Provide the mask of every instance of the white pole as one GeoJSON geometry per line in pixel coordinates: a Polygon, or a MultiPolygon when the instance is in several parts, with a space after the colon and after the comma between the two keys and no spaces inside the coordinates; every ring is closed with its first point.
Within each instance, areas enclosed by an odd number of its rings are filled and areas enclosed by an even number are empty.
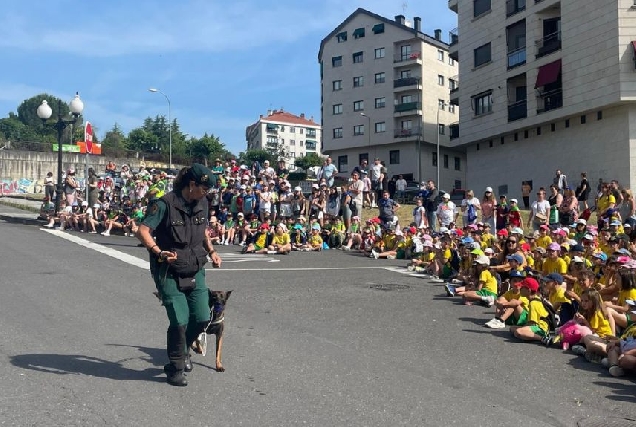
{"type": "Polygon", "coordinates": [[[437,170],[436,168],[437,176],[437,188],[440,189],[442,188],[440,180],[440,164],[441,160],[440,155],[440,143],[439,122],[439,117],[440,107],[438,104],[437,117],[437,125],[436,129],[437,137],[437,148],[436,152],[437,160],[437,170]]]}

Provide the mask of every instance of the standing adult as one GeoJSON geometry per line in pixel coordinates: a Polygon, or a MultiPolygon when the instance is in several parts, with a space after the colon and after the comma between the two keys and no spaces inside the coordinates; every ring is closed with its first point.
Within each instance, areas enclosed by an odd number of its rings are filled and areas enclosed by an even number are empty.
{"type": "Polygon", "coordinates": [[[544,190],[540,189],[537,193],[537,200],[532,203],[530,215],[527,222],[528,229],[531,225],[534,231],[539,230],[542,225],[547,225],[549,217],[550,209],[550,203],[546,199],[546,194],[544,190]]]}
{"type": "Polygon", "coordinates": [[[464,228],[469,225],[477,223],[478,213],[481,209],[479,199],[475,197],[473,190],[468,190],[465,197],[461,203],[461,208],[463,223],[464,228]]]}
{"type": "Polygon", "coordinates": [[[65,195],[67,206],[72,206],[75,201],[76,194],[76,190],[79,185],[75,178],[75,170],[72,168],[67,170],[67,173],[64,181],[63,190],[65,195]]]}
{"type": "Polygon", "coordinates": [[[559,223],[558,209],[563,201],[563,197],[558,188],[557,184],[552,184],[550,187],[550,193],[547,199],[550,205],[550,209],[549,222],[550,225],[555,225],[559,223]]]}
{"type": "Polygon", "coordinates": [[[363,158],[360,163],[360,165],[355,167],[352,172],[354,171],[358,172],[358,173],[361,179],[363,174],[368,174],[369,170],[367,158],[363,158]]]}
{"type": "Polygon", "coordinates": [[[439,203],[441,199],[439,194],[439,190],[437,189],[433,180],[429,180],[427,183],[427,190],[426,197],[424,205],[426,212],[427,219],[429,226],[433,231],[437,231],[438,229],[437,211],[439,203]]]}
{"type": "Polygon", "coordinates": [[[95,172],[93,168],[89,168],[88,171],[89,176],[87,180],[88,194],[88,198],[89,206],[93,206],[98,203],[99,190],[97,185],[98,179],[95,172]]]}
{"type": "Polygon", "coordinates": [[[589,197],[590,191],[591,189],[588,181],[586,172],[581,172],[581,180],[579,185],[576,189],[575,194],[577,199],[579,203],[583,203],[583,210],[588,209],[588,205],[587,201],[589,197]]]}
{"type": "Polygon", "coordinates": [[[383,190],[382,185],[383,178],[382,173],[382,166],[379,158],[375,158],[373,164],[370,169],[370,173],[371,187],[370,191],[372,202],[370,207],[377,207],[377,202],[380,198],[383,190]]]}
{"type": "Polygon", "coordinates": [[[445,227],[450,228],[451,223],[455,223],[457,218],[456,207],[454,203],[450,199],[450,193],[444,193],[442,197],[442,203],[440,203],[437,209],[437,215],[438,223],[440,227],[445,227]]]}
{"type": "Polygon", "coordinates": [[[523,205],[524,203],[524,209],[529,209],[530,205],[530,194],[532,190],[532,186],[530,185],[529,181],[523,181],[521,186],[523,205]]]}
{"type": "Polygon", "coordinates": [[[46,176],[44,181],[45,187],[45,196],[50,200],[54,200],[55,184],[53,180],[53,174],[52,172],[48,172],[46,176]]]}
{"type": "Polygon", "coordinates": [[[567,176],[560,171],[562,170],[557,169],[553,180],[553,184],[557,187],[559,193],[563,194],[563,191],[568,187],[567,176]]]}
{"type": "Polygon", "coordinates": [[[616,204],[616,200],[614,196],[611,191],[610,184],[608,183],[603,183],[601,189],[602,192],[597,201],[597,207],[596,209],[598,221],[597,225],[599,230],[601,230],[605,224],[605,221],[611,222],[611,216],[614,211],[616,204]]]}
{"type": "Polygon", "coordinates": [[[209,322],[208,290],[205,281],[205,265],[209,254],[214,266],[220,266],[221,260],[212,245],[206,231],[208,220],[208,207],[206,198],[213,176],[212,171],[200,163],[182,169],[174,181],[174,189],[163,197],[155,200],[149,205],[146,216],[137,232],[137,237],[150,253],[150,270],[170,323],[167,333],[167,351],[170,362],[164,366],[168,383],[175,386],[186,386],[187,382],[184,373],[193,370],[187,350],[201,332],[205,330],[209,322]],[[156,237],[156,242],[152,236],[153,230],[156,237]]]}
{"type": "Polygon", "coordinates": [[[495,211],[497,207],[497,203],[492,187],[486,187],[483,197],[480,204],[482,215],[482,222],[489,224],[492,230],[496,230],[495,223],[495,211]]]}
{"type": "Polygon", "coordinates": [[[397,180],[396,183],[396,192],[397,196],[396,197],[398,201],[403,201],[405,196],[405,192],[407,187],[407,182],[404,178],[403,175],[399,175],[397,180]]]}
{"type": "Polygon", "coordinates": [[[349,184],[348,190],[350,194],[351,192],[352,201],[355,205],[356,209],[355,208],[356,212],[352,212],[352,216],[357,216],[361,215],[362,211],[363,204],[364,184],[360,178],[360,176],[358,172],[354,170],[352,173],[352,180],[349,184]]]}
{"type": "Polygon", "coordinates": [[[282,159],[278,161],[278,163],[277,167],[275,171],[279,179],[286,180],[289,174],[289,170],[286,166],[286,163],[284,159],[282,159]]]}
{"type": "Polygon", "coordinates": [[[333,165],[331,157],[328,157],[323,165],[321,177],[325,179],[328,187],[334,186],[335,176],[338,172],[338,170],[335,165],[333,165]]]}

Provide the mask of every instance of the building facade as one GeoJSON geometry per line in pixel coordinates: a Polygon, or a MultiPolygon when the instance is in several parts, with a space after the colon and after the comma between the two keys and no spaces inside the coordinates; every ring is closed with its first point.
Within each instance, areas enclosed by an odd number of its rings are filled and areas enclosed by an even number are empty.
{"type": "Polygon", "coordinates": [[[475,0],[449,0],[449,8],[458,14],[458,30],[451,32],[450,56],[459,60],[460,86],[451,95],[451,102],[460,107],[459,146],[465,147],[469,165],[467,176],[468,187],[481,194],[486,186],[492,186],[496,192],[520,198],[522,181],[532,181],[534,189],[551,184],[557,168],[569,177],[569,185],[574,188],[579,184],[581,172],[586,172],[595,193],[598,179],[617,179],[624,187],[633,188],[636,183],[636,121],[636,72],[635,68],[636,10],[633,0],[511,0],[507,1],[475,0]]]}
{"type": "Polygon", "coordinates": [[[321,127],[311,116],[308,120],[303,112],[297,116],[281,109],[268,111],[266,116],[260,115],[259,120],[246,128],[247,150],[275,150],[282,154],[288,165],[293,167],[295,159],[310,153],[321,155],[322,137],[321,127]]]}
{"type": "Polygon", "coordinates": [[[415,17],[412,24],[400,15],[391,20],[359,8],[322,40],[318,56],[321,69],[321,124],[325,133],[323,137],[323,152],[330,155],[342,175],[350,172],[364,159],[379,158],[385,162],[391,176],[403,174],[414,180],[437,179],[437,148],[439,140],[440,154],[439,158],[441,188],[449,190],[454,187],[462,188],[465,180],[466,160],[464,150],[455,148],[450,136],[457,128],[453,124],[459,120],[458,107],[449,104],[449,90],[457,85],[458,66],[456,61],[448,57],[448,44],[441,40],[441,30],[436,30],[434,38],[421,32],[421,18],[415,17]]]}

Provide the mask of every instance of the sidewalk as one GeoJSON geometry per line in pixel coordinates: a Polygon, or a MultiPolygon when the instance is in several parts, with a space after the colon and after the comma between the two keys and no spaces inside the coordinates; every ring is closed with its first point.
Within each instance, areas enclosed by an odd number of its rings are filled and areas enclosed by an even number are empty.
{"type": "Polygon", "coordinates": [[[4,196],[0,198],[0,220],[4,221],[29,225],[40,225],[44,224],[44,220],[38,220],[39,211],[42,201],[30,200],[24,198],[8,196],[4,196]]]}

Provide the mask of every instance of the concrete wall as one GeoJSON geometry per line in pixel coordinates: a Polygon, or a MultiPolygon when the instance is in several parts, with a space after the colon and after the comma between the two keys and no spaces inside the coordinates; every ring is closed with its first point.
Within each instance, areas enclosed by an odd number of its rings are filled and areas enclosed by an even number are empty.
{"type": "MultiPolygon", "coordinates": [[[[14,180],[25,179],[33,181],[42,181],[48,172],[52,172],[55,180],[57,175],[57,153],[49,152],[39,152],[4,150],[0,150],[0,180],[14,180]]],[[[112,160],[119,167],[124,164],[130,165],[133,170],[137,170],[143,162],[147,168],[167,168],[168,164],[156,162],[144,162],[143,158],[137,159],[118,159],[108,158],[101,156],[89,156],[89,167],[93,167],[97,173],[103,173],[108,162],[112,160]]],[[[86,156],[82,154],[70,153],[63,153],[63,169],[66,170],[72,167],[76,169],[78,177],[82,178],[84,175],[86,156]]]]}

